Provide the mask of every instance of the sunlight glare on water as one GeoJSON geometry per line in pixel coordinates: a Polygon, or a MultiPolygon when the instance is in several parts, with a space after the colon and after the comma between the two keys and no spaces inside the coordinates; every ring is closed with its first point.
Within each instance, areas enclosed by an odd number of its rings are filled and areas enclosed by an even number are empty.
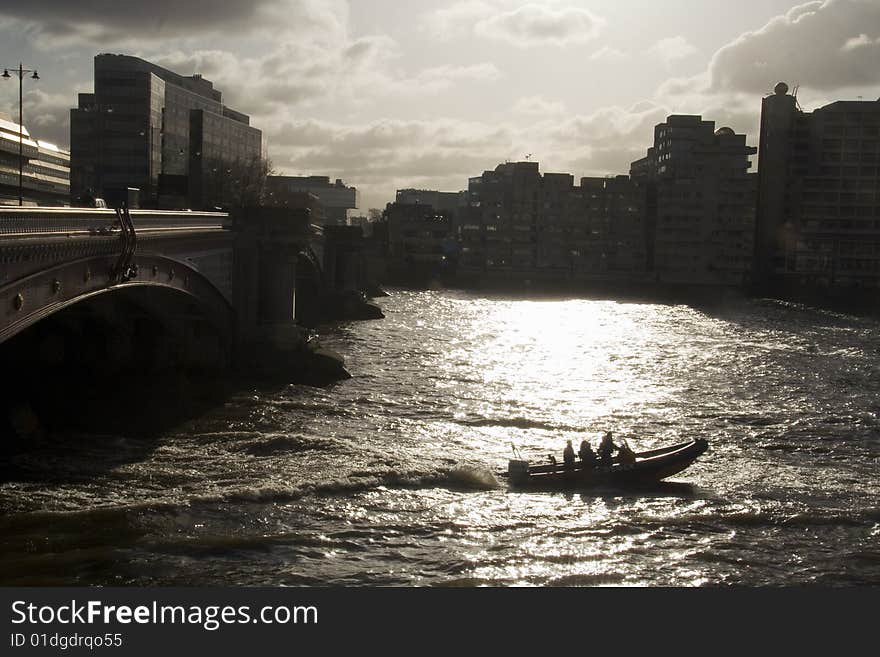
{"type": "Polygon", "coordinates": [[[880,416],[879,322],[765,301],[741,301],[719,308],[577,299],[531,299],[457,292],[396,292],[380,301],[387,319],[325,326],[321,342],[344,355],[354,378],[322,390],[295,385],[239,391],[222,406],[150,440],[121,436],[54,436],[11,455],[0,489],[0,579],[7,584],[493,585],[620,586],[819,583],[836,585],[880,583],[880,557],[876,549],[880,416]],[[566,441],[597,440],[606,429],[643,450],[705,436],[711,449],[670,484],[652,491],[590,490],[572,494],[510,491],[502,477],[512,446],[536,462],[560,453],[566,441]]]}

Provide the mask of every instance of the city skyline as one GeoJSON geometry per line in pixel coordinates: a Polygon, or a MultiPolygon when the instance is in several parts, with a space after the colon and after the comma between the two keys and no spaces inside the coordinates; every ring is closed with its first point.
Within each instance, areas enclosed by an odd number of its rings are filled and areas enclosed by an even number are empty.
{"type": "MultiPolygon", "coordinates": [[[[469,176],[505,160],[522,160],[530,153],[544,171],[571,172],[575,177],[623,174],[651,141],[654,127],[673,113],[698,114],[747,135],[749,145],[757,145],[760,101],[782,79],[799,88],[799,103],[808,111],[839,98],[874,100],[880,93],[880,6],[868,0],[832,0],[803,3],[775,0],[731,8],[720,1],[652,3],[483,1],[410,3],[274,0],[252,3],[197,2],[178,7],[163,2],[113,7],[89,0],[72,6],[51,0],[40,0],[5,10],[0,23],[2,66],[24,63],[41,71],[41,81],[25,88],[25,123],[37,137],[69,147],[69,110],[76,105],[76,93],[92,91],[92,57],[100,51],[137,55],[185,75],[202,73],[222,89],[229,104],[252,116],[252,125],[264,131],[276,173],[292,175],[328,175],[359,188],[363,209],[384,206],[400,188],[463,189],[469,176]]],[[[0,85],[0,108],[18,120],[17,89],[0,85]]]]}

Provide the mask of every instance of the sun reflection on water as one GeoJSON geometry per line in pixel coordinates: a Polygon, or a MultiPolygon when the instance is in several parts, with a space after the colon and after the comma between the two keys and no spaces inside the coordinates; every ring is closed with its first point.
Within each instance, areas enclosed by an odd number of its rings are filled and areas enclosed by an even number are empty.
{"type": "Polygon", "coordinates": [[[66,440],[63,450],[22,457],[17,466],[28,476],[0,489],[7,578],[19,582],[22,553],[49,584],[130,582],[151,584],[636,586],[877,582],[877,447],[880,376],[876,367],[876,323],[750,303],[719,313],[687,307],[568,299],[539,301],[448,292],[397,292],[382,302],[387,317],[381,322],[342,324],[321,339],[345,356],[354,378],[324,391],[291,385],[280,391],[245,391],[219,410],[158,439],[149,452],[120,465],[118,441],[66,440]],[[708,437],[711,450],[671,485],[648,491],[592,490],[574,494],[514,492],[495,476],[506,468],[512,442],[528,458],[560,457],[566,439],[597,438],[604,429],[642,449],[695,437],[708,437]],[[51,549],[37,549],[31,513],[48,509],[54,513],[51,549]],[[118,560],[94,562],[94,537],[104,537],[118,560]],[[63,475],[39,478],[49,462],[63,475]]]}

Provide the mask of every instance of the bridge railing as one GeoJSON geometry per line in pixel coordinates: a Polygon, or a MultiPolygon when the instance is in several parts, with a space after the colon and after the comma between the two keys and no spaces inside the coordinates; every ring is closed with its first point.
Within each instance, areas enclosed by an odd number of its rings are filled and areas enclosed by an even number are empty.
{"type": "MultiPolygon", "coordinates": [[[[112,209],[68,208],[0,207],[0,238],[29,237],[62,233],[94,233],[109,228],[116,220],[116,214],[112,209]]],[[[230,221],[228,213],[180,211],[133,210],[130,212],[135,230],[144,230],[170,228],[216,228],[230,226],[230,221]]]]}

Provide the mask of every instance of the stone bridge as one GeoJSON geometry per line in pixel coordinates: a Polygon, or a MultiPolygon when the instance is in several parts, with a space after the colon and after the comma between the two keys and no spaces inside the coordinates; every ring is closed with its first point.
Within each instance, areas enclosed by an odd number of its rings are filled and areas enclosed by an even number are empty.
{"type": "Polygon", "coordinates": [[[219,374],[233,373],[321,385],[349,376],[339,358],[309,338],[321,319],[381,318],[380,309],[364,302],[357,283],[359,236],[348,230],[327,231],[310,223],[308,210],[255,207],[230,214],[178,211],[0,207],[0,391],[0,435],[35,435],[52,421],[65,428],[70,421],[82,421],[82,426],[102,426],[110,409],[128,425],[151,421],[176,404],[190,401],[227,379],[219,374]],[[163,398],[158,407],[139,404],[140,400],[163,398]],[[148,413],[135,421],[131,413],[148,413]]]}
{"type": "MultiPolygon", "coordinates": [[[[182,351],[207,361],[237,354],[251,360],[253,348],[292,348],[302,342],[301,324],[322,315],[320,304],[333,296],[326,282],[340,279],[337,272],[323,272],[324,237],[322,228],[310,224],[307,211],[256,208],[231,214],[184,211],[133,210],[129,213],[97,208],[0,208],[0,346],[27,334],[49,321],[63,321],[62,334],[79,336],[68,340],[67,353],[96,332],[103,332],[121,358],[142,348],[142,337],[156,331],[158,322],[165,332],[182,339],[182,351]]],[[[339,248],[331,246],[332,268],[350,269],[339,248]]],[[[28,344],[42,353],[52,348],[28,344]]]]}
{"type": "Polygon", "coordinates": [[[0,343],[8,340],[48,316],[97,295],[116,293],[129,288],[156,288],[187,296],[204,308],[212,319],[220,324],[232,322],[235,299],[233,288],[234,238],[228,215],[215,213],[132,211],[130,215],[134,232],[134,247],[128,261],[122,262],[126,243],[132,241],[114,210],[9,208],[0,211],[0,343]],[[128,274],[121,271],[122,266],[130,267],[128,274]]]}

